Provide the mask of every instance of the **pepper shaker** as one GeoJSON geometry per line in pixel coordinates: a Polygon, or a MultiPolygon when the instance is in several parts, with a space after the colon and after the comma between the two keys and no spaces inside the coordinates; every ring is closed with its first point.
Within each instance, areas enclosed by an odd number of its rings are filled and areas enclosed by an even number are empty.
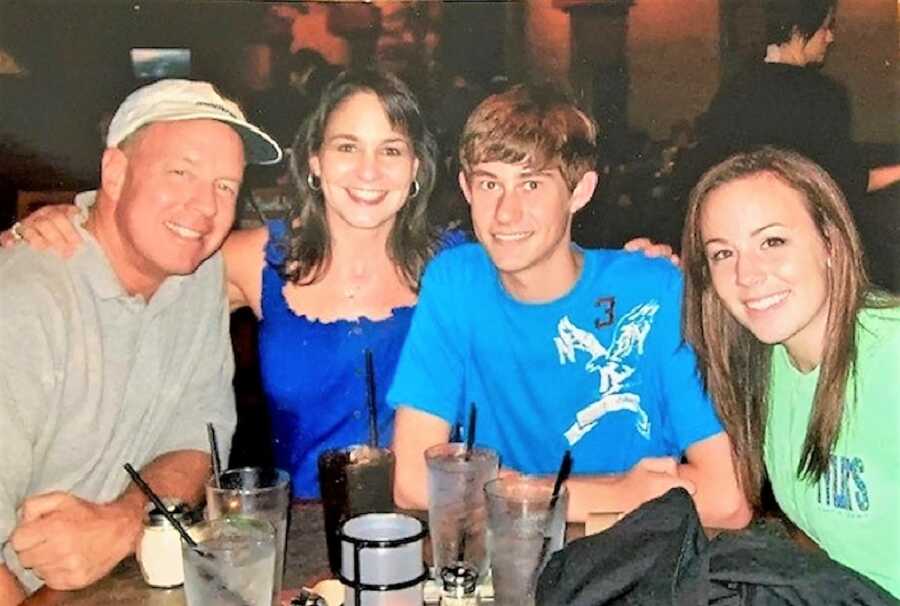
{"type": "Polygon", "coordinates": [[[440,606],[479,606],[481,602],[478,598],[476,589],[477,573],[475,569],[460,562],[455,565],[442,568],[440,575],[442,589],[440,606]]]}

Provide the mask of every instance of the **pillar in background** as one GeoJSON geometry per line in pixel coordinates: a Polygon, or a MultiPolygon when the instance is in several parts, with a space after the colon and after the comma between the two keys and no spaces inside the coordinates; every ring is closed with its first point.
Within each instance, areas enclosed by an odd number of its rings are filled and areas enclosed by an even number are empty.
{"type": "Polygon", "coordinates": [[[629,91],[629,79],[628,60],[626,56],[629,12],[634,0],[554,0],[554,6],[568,13],[570,24],[570,46],[569,79],[574,92],[584,106],[592,110],[606,139],[614,142],[624,138],[628,130],[627,119],[627,107],[629,91]]]}

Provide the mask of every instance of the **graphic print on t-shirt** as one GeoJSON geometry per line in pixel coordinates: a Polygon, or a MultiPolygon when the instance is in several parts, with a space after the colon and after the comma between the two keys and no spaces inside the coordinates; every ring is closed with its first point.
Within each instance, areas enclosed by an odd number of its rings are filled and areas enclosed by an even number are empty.
{"type": "Polygon", "coordinates": [[[865,467],[860,457],[831,455],[826,473],[822,475],[817,484],[817,499],[820,509],[827,510],[842,511],[848,513],[860,513],[868,511],[870,507],[869,495],[864,476],[865,467]]]}
{"type": "Polygon", "coordinates": [[[558,336],[554,338],[561,365],[576,362],[576,352],[586,352],[590,357],[584,367],[587,372],[599,374],[598,399],[585,405],[576,415],[575,421],[564,434],[570,446],[574,445],[597,425],[601,418],[608,413],[625,410],[633,412],[637,416],[636,429],[641,436],[649,440],[651,428],[648,416],[641,406],[639,394],[629,391],[629,378],[635,373],[637,360],[644,354],[644,342],[652,326],[654,317],[660,305],[654,300],[633,308],[616,323],[609,348],[603,346],[594,334],[577,326],[566,315],[558,322],[558,336]]]}

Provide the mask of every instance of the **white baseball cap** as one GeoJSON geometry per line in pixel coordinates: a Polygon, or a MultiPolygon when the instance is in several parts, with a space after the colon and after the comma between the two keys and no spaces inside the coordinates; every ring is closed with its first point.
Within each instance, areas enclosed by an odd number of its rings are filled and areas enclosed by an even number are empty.
{"type": "Polygon", "coordinates": [[[257,127],[249,123],[238,105],[223,96],[208,82],[179,79],[163,79],[132,92],[119,107],[110,123],[106,141],[107,147],[114,147],[141,127],[154,122],[211,119],[228,123],[240,135],[244,143],[246,160],[250,164],[274,164],[282,159],[282,150],[275,140],[257,127]]]}

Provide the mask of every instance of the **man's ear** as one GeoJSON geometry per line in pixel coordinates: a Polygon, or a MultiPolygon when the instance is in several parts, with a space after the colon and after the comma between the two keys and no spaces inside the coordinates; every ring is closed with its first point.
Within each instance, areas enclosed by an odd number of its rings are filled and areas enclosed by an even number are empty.
{"type": "Polygon", "coordinates": [[[110,200],[117,201],[121,195],[125,183],[129,161],[127,156],[121,149],[114,147],[110,147],[105,150],[101,159],[101,176],[100,181],[101,189],[110,200]]]}
{"type": "Polygon", "coordinates": [[[471,205],[472,201],[471,191],[468,182],[467,178],[464,172],[460,171],[458,175],[458,180],[460,188],[468,204],[471,205]]]}
{"type": "Polygon", "coordinates": [[[570,198],[570,213],[573,214],[585,206],[591,199],[597,186],[599,178],[597,171],[589,171],[584,174],[575,187],[570,198]]]}

